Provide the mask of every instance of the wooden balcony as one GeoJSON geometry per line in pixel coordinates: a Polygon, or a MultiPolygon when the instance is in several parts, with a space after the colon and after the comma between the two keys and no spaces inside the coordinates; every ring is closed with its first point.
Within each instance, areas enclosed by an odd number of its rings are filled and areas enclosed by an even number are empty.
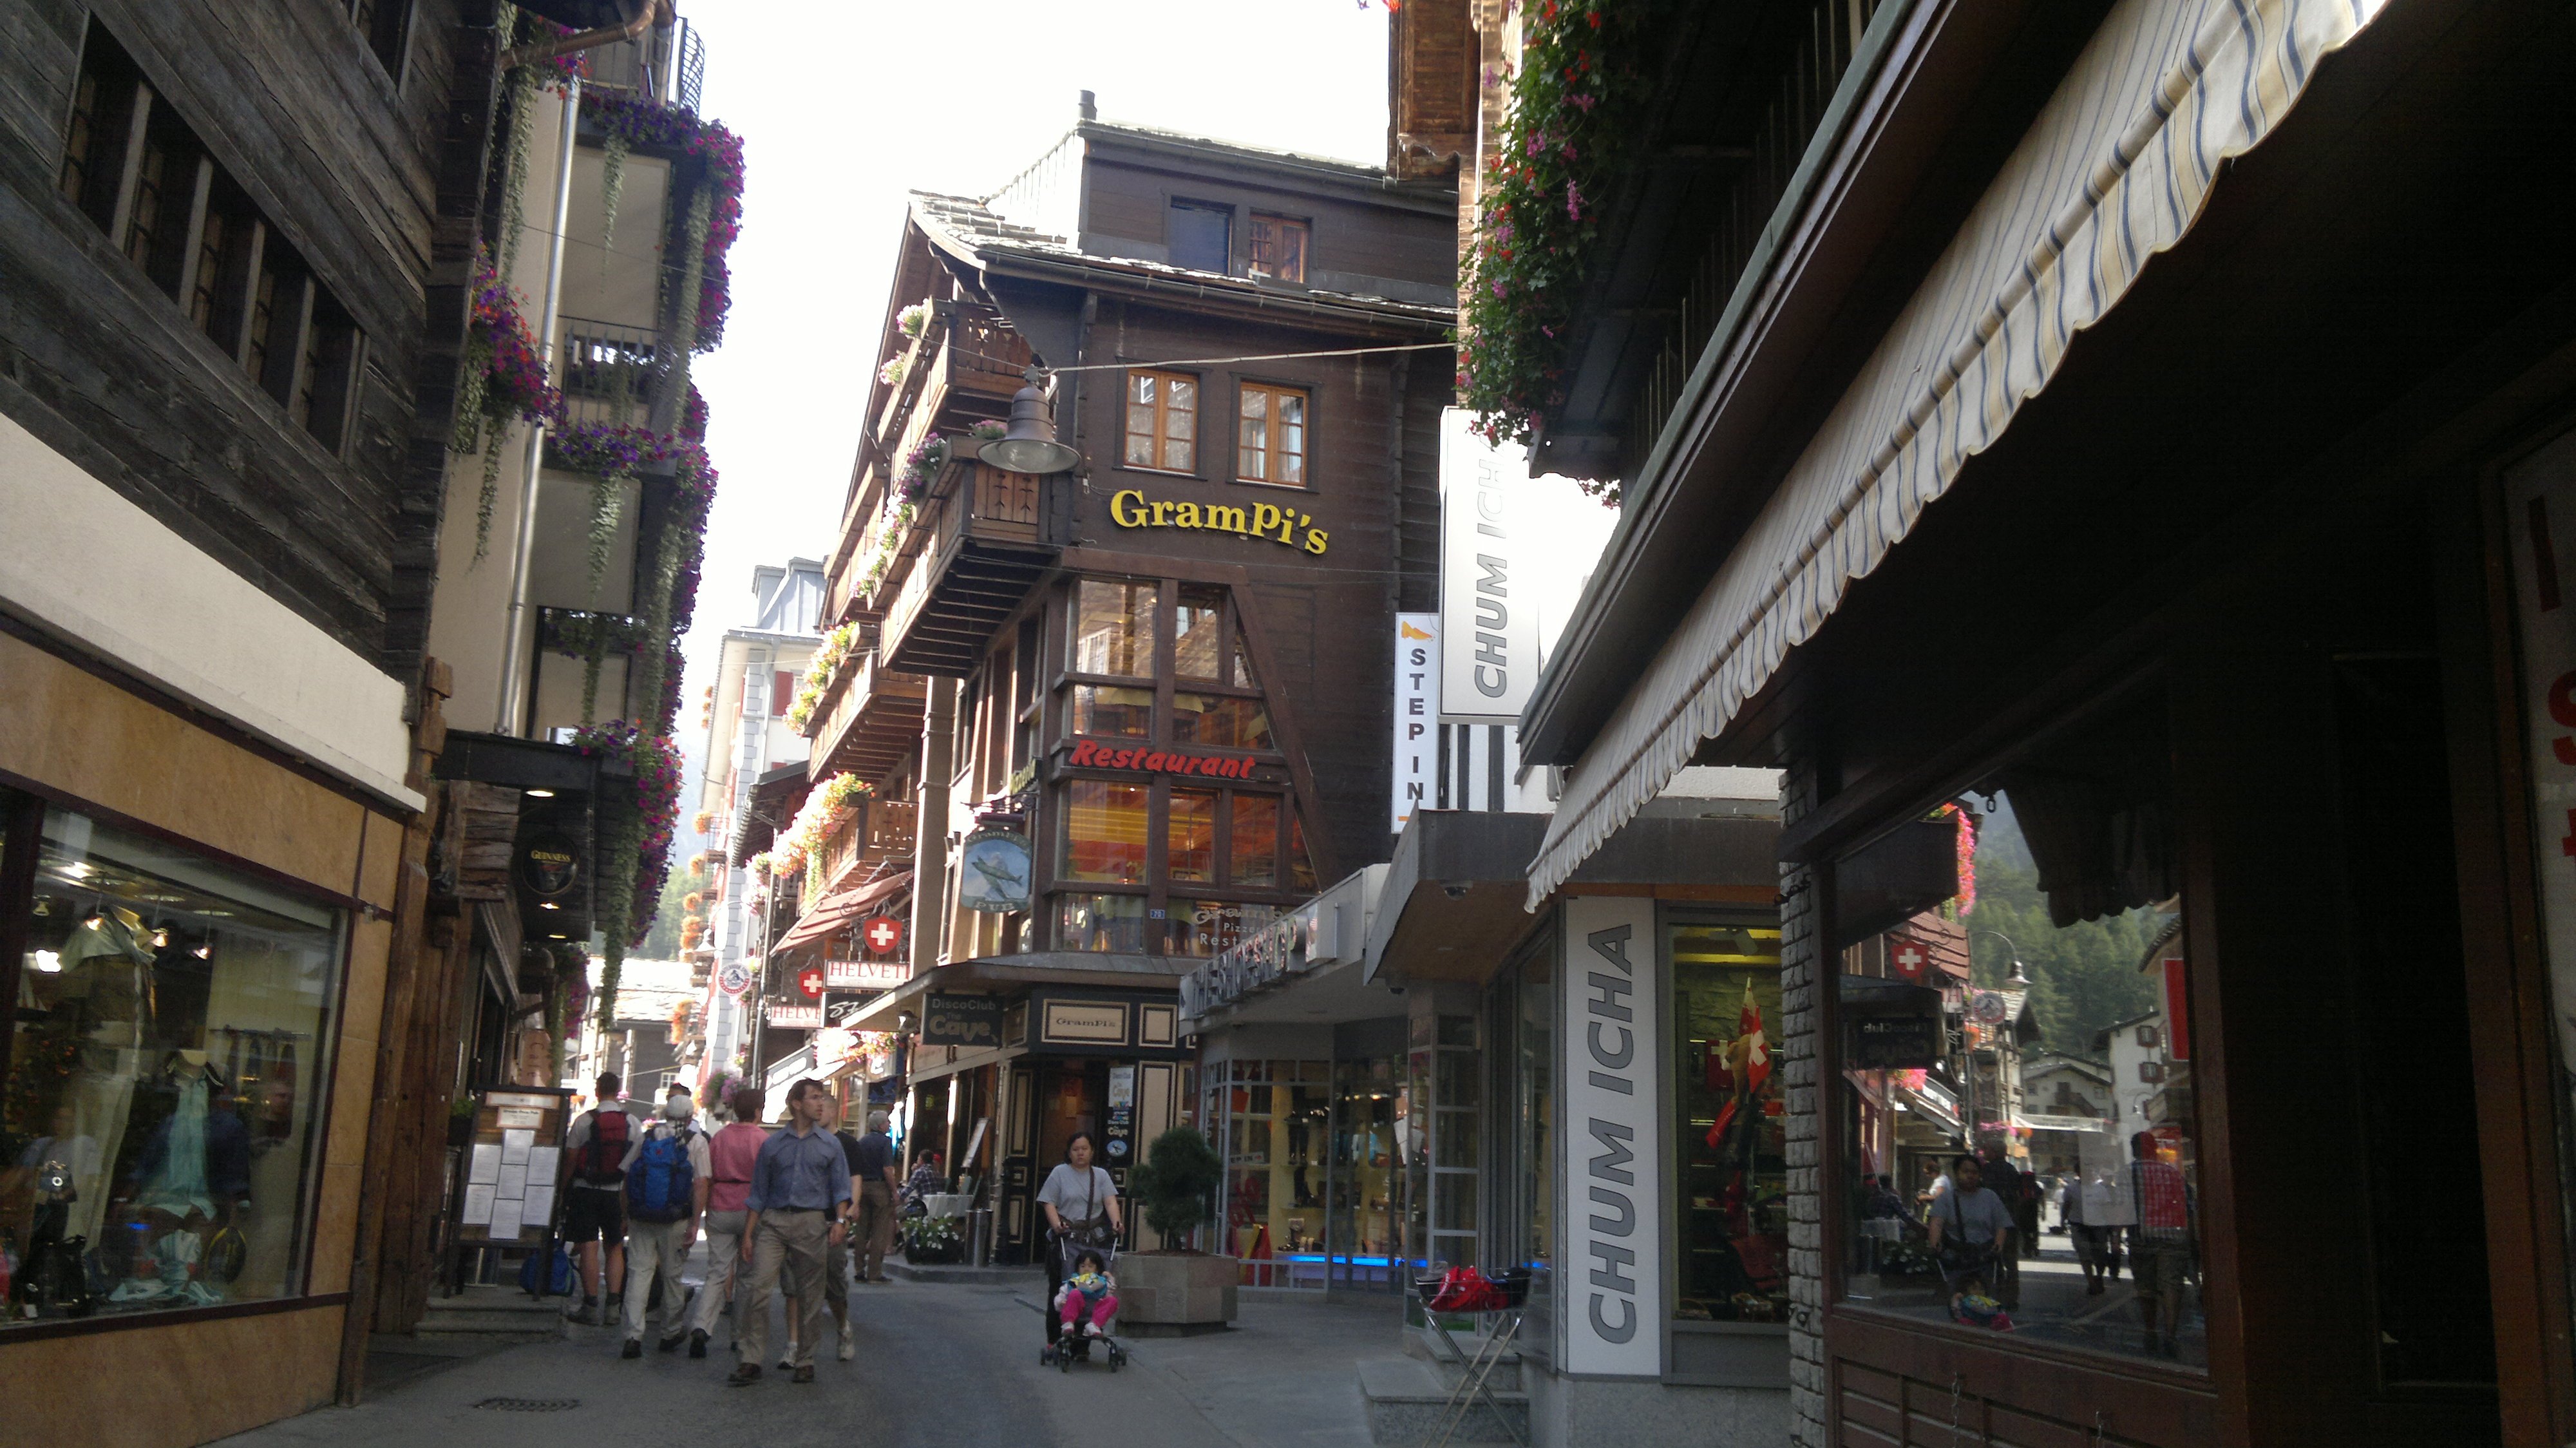
{"type": "Polygon", "coordinates": [[[891,666],[922,674],[961,677],[970,672],[994,629],[1010,614],[1060,553],[1062,530],[1047,502],[1065,481],[1007,472],[976,461],[959,459],[944,467],[913,526],[920,553],[885,612],[881,651],[891,666]]]}
{"type": "Polygon", "coordinates": [[[888,670],[872,649],[845,660],[817,707],[818,727],[814,730],[808,777],[816,782],[845,770],[873,783],[900,764],[920,739],[928,684],[924,677],[888,670]]]}
{"type": "Polygon", "coordinates": [[[909,800],[873,800],[853,813],[849,823],[827,840],[819,866],[808,870],[800,882],[799,917],[810,911],[832,890],[864,879],[881,864],[911,861],[915,850],[918,804],[909,800]]]}

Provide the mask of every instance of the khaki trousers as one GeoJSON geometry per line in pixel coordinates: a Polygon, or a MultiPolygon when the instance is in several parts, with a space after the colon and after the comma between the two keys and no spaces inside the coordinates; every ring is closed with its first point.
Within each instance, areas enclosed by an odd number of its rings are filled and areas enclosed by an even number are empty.
{"type": "Polygon", "coordinates": [[[714,1335],[719,1318],[732,1300],[739,1272],[741,1239],[747,1216],[744,1210],[707,1212],[704,1217],[706,1248],[708,1253],[706,1277],[697,1297],[691,1325],[694,1331],[714,1335]]]}
{"type": "Polygon", "coordinates": [[[623,1322],[625,1338],[639,1341],[644,1333],[653,1280],[657,1272],[663,1277],[662,1316],[664,1338],[676,1338],[686,1330],[685,1291],[680,1276],[683,1254],[682,1237],[691,1225],[686,1221],[663,1224],[629,1220],[626,1244],[627,1277],[624,1289],[623,1322]]]}
{"type": "Polygon", "coordinates": [[[897,1223],[897,1208],[892,1189],[881,1180],[862,1182],[853,1246],[858,1274],[862,1280],[875,1281],[884,1279],[884,1260],[892,1249],[897,1223]]]}
{"type": "Polygon", "coordinates": [[[796,1327],[793,1366],[810,1366],[816,1346],[823,1338],[826,1313],[824,1290],[826,1248],[833,1216],[827,1212],[775,1210],[763,1213],[753,1237],[753,1253],[748,1289],[737,1306],[736,1341],[739,1362],[759,1366],[766,1356],[770,1302],[785,1275],[785,1286],[802,1315],[796,1327]]]}

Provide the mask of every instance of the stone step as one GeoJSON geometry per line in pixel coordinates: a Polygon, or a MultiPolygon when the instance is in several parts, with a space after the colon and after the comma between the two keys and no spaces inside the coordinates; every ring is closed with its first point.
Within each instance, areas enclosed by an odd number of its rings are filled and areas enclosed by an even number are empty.
{"type": "Polygon", "coordinates": [[[501,1335],[539,1337],[560,1337],[567,1333],[567,1320],[558,1315],[552,1316],[508,1313],[450,1312],[425,1316],[415,1328],[415,1336],[426,1338],[466,1335],[501,1335]]]}
{"type": "MultiPolygon", "coordinates": [[[[1359,1370],[1372,1443],[1382,1448],[1415,1448],[1436,1442],[1442,1422],[1457,1412],[1451,1401],[1456,1379],[1422,1358],[1403,1356],[1361,1360],[1359,1370]]],[[[1448,1441],[1455,1443],[1505,1443],[1528,1440],[1529,1406],[1526,1394],[1495,1388],[1489,1380],[1488,1388],[1494,1404],[1476,1399],[1448,1441]]]]}

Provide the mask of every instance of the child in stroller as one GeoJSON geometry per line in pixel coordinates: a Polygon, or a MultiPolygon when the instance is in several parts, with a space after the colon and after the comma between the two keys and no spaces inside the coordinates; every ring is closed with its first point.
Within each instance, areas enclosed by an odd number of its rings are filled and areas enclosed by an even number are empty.
{"type": "Polygon", "coordinates": [[[1067,1372],[1075,1359],[1087,1359],[1090,1344],[1095,1341],[1106,1344],[1110,1369],[1114,1372],[1125,1365],[1128,1353],[1109,1333],[1117,1308],[1116,1279],[1110,1274],[1108,1256],[1114,1249],[1082,1247],[1067,1242],[1060,1247],[1071,1260],[1063,1274],[1064,1282],[1053,1307],[1061,1322],[1059,1339],[1042,1354],[1042,1365],[1050,1362],[1067,1372]]]}

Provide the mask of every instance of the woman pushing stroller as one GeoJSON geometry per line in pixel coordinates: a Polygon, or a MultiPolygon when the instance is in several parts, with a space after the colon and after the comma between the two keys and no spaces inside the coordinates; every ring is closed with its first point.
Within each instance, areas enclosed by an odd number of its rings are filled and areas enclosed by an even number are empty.
{"type": "MultiPolygon", "coordinates": [[[[1051,1249],[1046,1254],[1049,1277],[1049,1303],[1059,1305],[1068,1275],[1079,1275],[1081,1260],[1092,1260],[1106,1282],[1106,1268],[1113,1263],[1123,1224],[1117,1186],[1108,1171],[1093,1164],[1094,1142],[1089,1132],[1076,1132],[1068,1143],[1065,1160],[1054,1168],[1036,1196],[1050,1229],[1051,1249]]],[[[1055,1310],[1045,1314],[1048,1345],[1056,1344],[1067,1323],[1055,1310]]]]}

